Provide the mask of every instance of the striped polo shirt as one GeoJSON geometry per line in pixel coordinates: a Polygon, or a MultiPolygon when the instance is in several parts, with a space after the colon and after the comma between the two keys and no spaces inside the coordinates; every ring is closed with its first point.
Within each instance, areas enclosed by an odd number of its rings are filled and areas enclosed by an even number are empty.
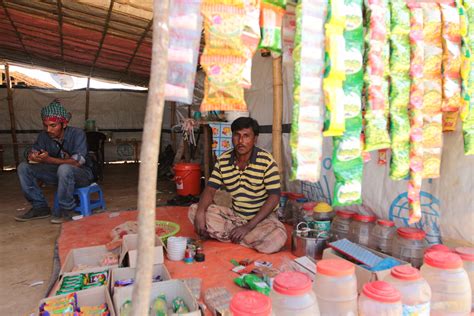
{"type": "Polygon", "coordinates": [[[218,158],[213,171],[208,181],[209,186],[216,189],[223,187],[231,194],[233,209],[240,216],[248,220],[254,217],[259,211],[270,194],[280,195],[280,179],[278,167],[271,154],[260,148],[254,146],[249,163],[244,170],[240,170],[235,163],[235,153],[233,149],[225,152],[218,158]]]}

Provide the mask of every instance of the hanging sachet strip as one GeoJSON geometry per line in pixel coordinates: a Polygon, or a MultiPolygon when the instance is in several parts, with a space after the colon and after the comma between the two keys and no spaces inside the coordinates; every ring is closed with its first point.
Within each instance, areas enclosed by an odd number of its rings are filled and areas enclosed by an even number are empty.
{"type": "Polygon", "coordinates": [[[464,26],[466,31],[464,32],[462,48],[463,54],[463,62],[461,72],[463,79],[463,103],[464,105],[461,113],[461,117],[463,121],[464,151],[466,155],[474,155],[474,58],[471,56],[474,51],[474,0],[464,0],[462,4],[459,0],[459,4],[460,9],[465,8],[466,15],[465,16],[465,22],[464,26]]]}

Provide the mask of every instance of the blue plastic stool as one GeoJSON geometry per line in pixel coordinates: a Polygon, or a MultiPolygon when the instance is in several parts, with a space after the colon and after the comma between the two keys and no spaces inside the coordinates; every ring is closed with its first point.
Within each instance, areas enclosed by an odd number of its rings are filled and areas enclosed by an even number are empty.
{"type": "MultiPolygon", "coordinates": [[[[97,208],[106,209],[105,201],[103,197],[103,193],[100,187],[97,183],[93,183],[86,187],[78,188],[74,190],[74,196],[79,196],[79,205],[74,208],[74,211],[79,212],[84,216],[89,216],[92,214],[92,210],[97,208]],[[100,199],[96,200],[91,200],[90,197],[92,193],[98,193],[100,199]]],[[[57,197],[57,193],[55,193],[54,200],[54,209],[59,212],[59,202],[57,197]]]]}

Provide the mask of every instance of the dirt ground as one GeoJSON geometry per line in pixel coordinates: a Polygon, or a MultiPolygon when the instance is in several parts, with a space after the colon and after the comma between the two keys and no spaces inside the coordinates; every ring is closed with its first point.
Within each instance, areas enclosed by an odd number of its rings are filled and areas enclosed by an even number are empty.
{"type": "MultiPolygon", "coordinates": [[[[30,315],[46,292],[50,279],[53,267],[53,256],[55,242],[60,232],[60,225],[51,224],[49,219],[44,219],[27,222],[16,222],[13,217],[18,214],[29,210],[30,206],[23,197],[17,177],[16,172],[2,172],[0,176],[0,241],[2,254],[0,256],[0,315],[30,315]],[[43,282],[42,284],[34,285],[38,282],[43,282]]],[[[100,184],[104,192],[107,207],[107,211],[128,210],[136,209],[137,202],[138,164],[123,164],[121,165],[106,165],[104,172],[104,179],[100,184]]],[[[157,190],[157,205],[164,205],[168,199],[174,196],[174,183],[166,180],[159,180],[157,190]]],[[[47,187],[43,190],[48,199],[52,203],[55,187],[47,187]]]]}

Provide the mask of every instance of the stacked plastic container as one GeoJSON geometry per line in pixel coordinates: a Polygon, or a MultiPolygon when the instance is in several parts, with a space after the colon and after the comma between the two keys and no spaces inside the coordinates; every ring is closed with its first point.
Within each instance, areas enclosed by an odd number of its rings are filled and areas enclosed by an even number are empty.
{"type": "Polygon", "coordinates": [[[321,316],[356,316],[358,313],[357,308],[357,282],[355,274],[355,268],[353,264],[345,260],[333,259],[320,260],[317,264],[316,277],[314,284],[314,291],[316,295],[321,316]]]}
{"type": "Polygon", "coordinates": [[[232,316],[272,316],[272,308],[271,299],[267,296],[263,294],[259,293],[255,291],[244,291],[238,293],[234,295],[230,303],[230,310],[232,316]]]}
{"type": "Polygon", "coordinates": [[[472,296],[472,300],[471,305],[472,303],[471,309],[474,310],[474,248],[466,247],[459,247],[455,249],[456,253],[460,256],[463,262],[463,267],[468,275],[470,282],[471,289],[472,293],[471,298],[472,296]]]}
{"type": "Polygon", "coordinates": [[[397,232],[393,238],[392,249],[392,256],[394,257],[410,263],[415,267],[418,268],[422,265],[424,252],[428,245],[427,241],[425,239],[426,234],[423,230],[415,228],[407,227],[397,228],[397,232]]]}
{"type": "Polygon", "coordinates": [[[390,255],[391,251],[393,238],[396,232],[396,229],[393,221],[387,220],[378,219],[374,228],[372,229],[369,242],[369,247],[377,251],[390,255]]]}
{"type": "Polygon", "coordinates": [[[312,283],[310,278],[301,272],[282,272],[275,277],[272,290],[270,296],[272,303],[272,308],[274,316],[319,316],[320,314],[316,297],[312,289],[312,283]]]}
{"type": "Polygon", "coordinates": [[[430,285],[432,294],[431,299],[431,316],[453,316],[470,315],[471,309],[471,287],[469,282],[469,278],[463,267],[463,262],[460,256],[454,253],[439,251],[434,251],[427,253],[424,257],[424,263],[421,269],[421,274],[430,285]]]}
{"type": "Polygon", "coordinates": [[[346,211],[338,210],[336,213],[335,217],[332,222],[330,230],[330,240],[333,241],[339,240],[344,238],[349,239],[349,231],[353,216],[357,213],[346,211]]]}
{"type": "Polygon", "coordinates": [[[369,247],[369,243],[370,235],[375,223],[376,217],[368,215],[357,214],[353,216],[353,220],[350,225],[349,236],[350,241],[357,243],[364,246],[369,247]]]}
{"type": "Polygon", "coordinates": [[[362,292],[359,298],[359,316],[398,316],[402,315],[402,305],[400,292],[395,287],[388,283],[383,281],[376,281],[374,282],[367,283],[362,287],[362,292]]]}
{"type": "Polygon", "coordinates": [[[424,315],[428,316],[430,313],[431,290],[429,285],[426,280],[422,278],[419,270],[413,267],[407,265],[394,267],[389,274],[384,280],[392,285],[400,292],[403,311],[403,315],[424,315]]]}

